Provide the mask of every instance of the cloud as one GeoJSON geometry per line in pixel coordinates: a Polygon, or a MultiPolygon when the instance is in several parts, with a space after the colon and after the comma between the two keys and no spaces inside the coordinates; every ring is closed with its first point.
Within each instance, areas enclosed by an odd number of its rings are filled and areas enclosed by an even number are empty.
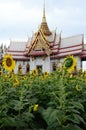
{"type": "MultiPolygon", "coordinates": [[[[32,34],[32,31],[36,32],[40,23],[41,23],[43,6],[43,1],[41,0],[36,0],[38,1],[32,0],[10,0],[0,0],[0,41],[5,40],[7,40],[11,38],[25,39],[30,35],[32,34]]],[[[80,0],[62,0],[58,1],[56,0],[49,0],[51,1],[46,0],[46,14],[47,22],[49,26],[50,30],[52,30],[56,28],[56,26],[58,30],[63,32],[65,36],[66,35],[72,35],[78,33],[85,33],[86,31],[85,29],[86,25],[86,20],[85,16],[86,8],[85,10],[86,1],[84,0],[80,1],[80,0]]]]}
{"type": "Polygon", "coordinates": [[[85,11],[84,7],[81,6],[83,5],[76,5],[72,6],[72,5],[73,3],[74,4],[74,0],[73,2],[71,5],[71,6],[69,6],[68,2],[66,6],[65,4],[63,8],[63,3],[62,6],[58,7],[57,8],[55,3],[55,6],[50,13],[49,11],[48,14],[48,20],[50,23],[50,25],[53,29],[54,25],[55,27],[56,25],[58,30],[62,30],[63,33],[64,31],[64,35],[73,35],[81,33],[80,34],[82,33],[86,35],[85,33],[86,33],[85,29],[84,29],[86,26],[86,22],[85,11]]]}
{"type": "MultiPolygon", "coordinates": [[[[30,34],[32,34],[33,29],[34,31],[35,26],[38,27],[38,21],[40,20],[39,17],[41,18],[42,13],[41,12],[38,7],[38,10],[37,7],[35,7],[25,8],[22,3],[16,0],[17,1],[14,1],[0,2],[0,42],[1,44],[4,40],[5,44],[7,40],[11,38],[17,39],[18,38],[19,40],[21,36],[21,39],[25,39],[27,36],[28,33],[29,35],[29,31],[30,29],[30,34]]],[[[7,43],[8,45],[8,42],[7,43]]]]}
{"type": "Polygon", "coordinates": [[[23,5],[19,2],[13,2],[9,3],[1,3],[0,6],[0,20],[1,18],[0,23],[3,23],[5,25],[6,24],[10,25],[9,24],[11,25],[17,23],[21,23],[22,21],[22,23],[26,21],[32,22],[31,21],[37,20],[37,18],[41,16],[41,15],[40,11],[35,8],[29,8],[31,9],[27,8],[29,9],[23,7],[23,5]]]}

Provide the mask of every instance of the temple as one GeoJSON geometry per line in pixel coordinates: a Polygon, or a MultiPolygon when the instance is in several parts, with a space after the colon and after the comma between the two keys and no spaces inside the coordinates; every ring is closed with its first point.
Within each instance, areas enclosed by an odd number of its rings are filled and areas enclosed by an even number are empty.
{"type": "Polygon", "coordinates": [[[44,72],[46,71],[50,73],[51,72],[57,69],[59,65],[62,61],[67,55],[74,55],[77,60],[77,68],[81,68],[82,66],[82,62],[86,57],[86,46],[84,43],[84,35],[82,34],[72,36],[64,38],[62,38],[61,33],[61,32],[57,34],[56,31],[57,30],[52,31],[49,29],[46,18],[45,7],[45,3],[43,9],[43,13],[42,20],[40,26],[37,31],[37,32],[34,33],[31,38],[30,38],[26,41],[25,42],[21,41],[10,41],[10,44],[8,48],[8,54],[12,54],[14,60],[16,60],[16,66],[14,72],[17,73],[18,73],[20,69],[22,69],[22,73],[25,74],[32,70],[36,68],[41,71],[44,72]]]}

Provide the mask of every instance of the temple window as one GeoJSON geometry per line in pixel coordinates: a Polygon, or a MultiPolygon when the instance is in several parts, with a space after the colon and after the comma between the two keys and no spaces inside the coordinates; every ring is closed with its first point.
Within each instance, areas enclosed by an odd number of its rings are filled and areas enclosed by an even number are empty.
{"type": "Polygon", "coordinates": [[[57,67],[55,61],[52,66],[52,70],[55,71],[56,71],[57,67]]]}
{"type": "Polygon", "coordinates": [[[42,65],[37,65],[36,67],[38,71],[38,75],[41,75],[42,73],[42,65]]]}
{"type": "Polygon", "coordinates": [[[30,70],[30,65],[28,63],[26,66],[26,72],[27,74],[30,70]]]}
{"type": "Polygon", "coordinates": [[[18,73],[22,74],[22,66],[23,65],[19,64],[18,69],[18,73]]]}

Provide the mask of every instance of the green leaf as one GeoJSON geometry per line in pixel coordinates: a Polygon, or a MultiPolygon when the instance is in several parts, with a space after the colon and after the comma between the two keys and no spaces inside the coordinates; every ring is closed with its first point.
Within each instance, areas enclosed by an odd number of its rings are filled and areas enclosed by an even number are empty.
{"type": "Polygon", "coordinates": [[[0,122],[4,125],[2,126],[15,126],[16,122],[15,119],[9,116],[7,117],[3,117],[0,122]]]}
{"type": "Polygon", "coordinates": [[[53,126],[48,126],[47,130],[84,130],[79,127],[80,126],[68,124],[67,126],[58,126],[56,128],[54,124],[54,126],[52,125],[53,126]]]}
{"type": "Polygon", "coordinates": [[[81,116],[77,114],[73,114],[75,119],[78,121],[84,123],[82,124],[86,124],[83,118],[82,116],[81,118],[81,116]]]}
{"type": "Polygon", "coordinates": [[[80,124],[81,123],[86,124],[83,118],[84,117],[79,116],[81,115],[75,114],[74,113],[68,117],[68,120],[71,121],[76,124],[80,124]]]}
{"type": "Polygon", "coordinates": [[[83,111],[84,113],[84,107],[80,102],[72,101],[71,103],[74,107],[83,111]]]}
{"type": "Polygon", "coordinates": [[[60,129],[57,130],[84,130],[82,129],[78,126],[77,125],[73,125],[69,124],[69,125],[60,129]]]}
{"type": "Polygon", "coordinates": [[[50,107],[47,108],[47,109],[42,112],[43,117],[49,126],[50,125],[51,125],[56,122],[57,125],[60,125],[66,121],[67,117],[64,113],[65,112],[59,109],[54,109],[50,107]]]}
{"type": "Polygon", "coordinates": [[[52,108],[50,106],[49,108],[43,111],[42,114],[43,117],[48,124],[49,124],[50,120],[49,122],[49,117],[52,111],[52,108]]]}
{"type": "Polygon", "coordinates": [[[22,115],[23,120],[24,120],[29,123],[34,117],[34,115],[32,113],[28,112],[24,112],[22,115]]]}

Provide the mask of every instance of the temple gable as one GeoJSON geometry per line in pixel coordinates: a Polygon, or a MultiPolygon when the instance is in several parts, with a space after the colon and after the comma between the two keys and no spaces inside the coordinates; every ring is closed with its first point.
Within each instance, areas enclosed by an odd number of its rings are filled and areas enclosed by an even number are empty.
{"type": "Polygon", "coordinates": [[[34,52],[34,56],[35,55],[34,51],[35,52],[37,53],[37,51],[43,52],[48,55],[50,55],[52,52],[50,48],[49,42],[47,41],[42,31],[40,30],[39,30],[36,35],[34,40],[32,42],[28,52],[28,55],[32,55],[34,52]]]}

